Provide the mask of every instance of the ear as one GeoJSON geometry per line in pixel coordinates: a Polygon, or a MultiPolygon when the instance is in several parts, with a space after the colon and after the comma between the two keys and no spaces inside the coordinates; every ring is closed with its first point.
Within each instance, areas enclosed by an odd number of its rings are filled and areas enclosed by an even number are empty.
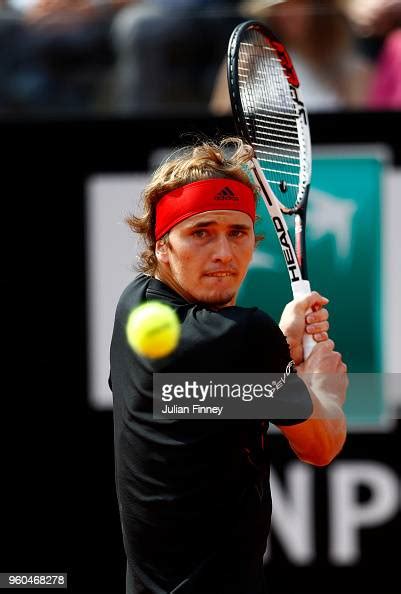
{"type": "Polygon", "coordinates": [[[155,254],[158,261],[159,262],[164,264],[168,264],[169,263],[168,242],[166,239],[161,239],[156,242],[155,250],[155,254]]]}

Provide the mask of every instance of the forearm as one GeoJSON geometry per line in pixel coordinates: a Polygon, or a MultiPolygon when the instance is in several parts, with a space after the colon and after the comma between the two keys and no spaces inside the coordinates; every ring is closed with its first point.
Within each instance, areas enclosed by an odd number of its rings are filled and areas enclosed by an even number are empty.
{"type": "Polygon", "coordinates": [[[288,426],[279,426],[279,428],[288,440],[290,445],[300,460],[318,466],[328,465],[341,450],[344,444],[346,437],[346,419],[340,403],[335,401],[335,399],[327,399],[317,398],[313,391],[309,389],[313,405],[313,413],[309,419],[296,425],[288,426]]]}

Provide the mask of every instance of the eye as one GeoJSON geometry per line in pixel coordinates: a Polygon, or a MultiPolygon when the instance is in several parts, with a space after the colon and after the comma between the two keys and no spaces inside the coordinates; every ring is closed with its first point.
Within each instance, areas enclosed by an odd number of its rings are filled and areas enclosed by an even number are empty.
{"type": "Polygon", "coordinates": [[[235,238],[239,238],[245,236],[246,234],[243,230],[235,229],[234,229],[230,231],[229,236],[235,238]]]}
{"type": "Polygon", "coordinates": [[[193,232],[192,235],[193,236],[197,238],[202,239],[206,237],[207,235],[207,231],[203,229],[198,229],[193,232]]]}

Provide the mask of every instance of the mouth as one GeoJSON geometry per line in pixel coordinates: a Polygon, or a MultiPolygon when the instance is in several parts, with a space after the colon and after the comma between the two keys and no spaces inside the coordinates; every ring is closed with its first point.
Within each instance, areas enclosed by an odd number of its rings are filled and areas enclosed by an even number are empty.
{"type": "Polygon", "coordinates": [[[217,278],[231,277],[235,276],[235,273],[231,271],[214,271],[216,272],[205,273],[205,276],[217,278]]]}

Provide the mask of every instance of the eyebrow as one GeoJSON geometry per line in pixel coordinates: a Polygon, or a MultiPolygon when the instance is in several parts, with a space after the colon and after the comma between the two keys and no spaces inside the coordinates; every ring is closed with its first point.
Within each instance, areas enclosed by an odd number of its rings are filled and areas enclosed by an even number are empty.
{"type": "MultiPolygon", "coordinates": [[[[211,220],[213,221],[201,221],[190,226],[189,229],[203,228],[211,226],[216,224],[220,224],[216,221],[211,220]]],[[[252,226],[245,224],[230,224],[228,225],[231,229],[244,230],[250,230],[252,226]]]]}

